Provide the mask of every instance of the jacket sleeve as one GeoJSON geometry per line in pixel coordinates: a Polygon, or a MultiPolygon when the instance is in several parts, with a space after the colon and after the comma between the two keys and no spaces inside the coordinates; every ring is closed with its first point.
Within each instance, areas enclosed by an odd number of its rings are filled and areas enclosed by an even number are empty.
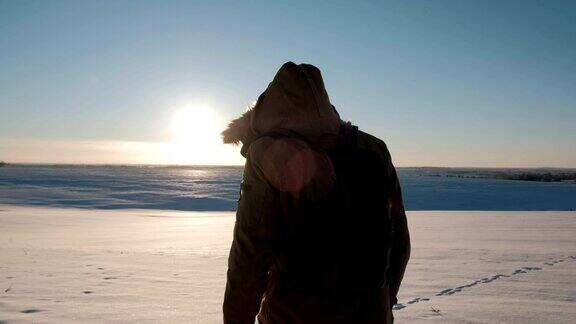
{"type": "Polygon", "coordinates": [[[391,185],[391,189],[389,201],[391,210],[392,236],[393,237],[392,246],[390,253],[390,264],[388,272],[388,282],[390,290],[390,299],[393,304],[397,303],[397,296],[410,255],[411,246],[409,233],[399,180],[395,169],[390,159],[389,161],[391,185]]]}
{"type": "Polygon", "coordinates": [[[269,270],[275,248],[275,223],[280,209],[278,196],[273,187],[269,185],[257,163],[251,160],[251,155],[249,152],[244,171],[241,193],[237,210],[233,241],[229,255],[226,287],[223,308],[224,324],[239,323],[246,323],[253,324],[256,316],[259,311],[261,301],[267,285],[269,270]]]}

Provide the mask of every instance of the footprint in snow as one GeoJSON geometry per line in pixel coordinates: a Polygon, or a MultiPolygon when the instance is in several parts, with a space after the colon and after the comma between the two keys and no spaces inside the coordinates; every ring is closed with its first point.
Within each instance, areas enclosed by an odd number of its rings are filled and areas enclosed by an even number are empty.
{"type": "Polygon", "coordinates": [[[42,310],[38,309],[26,309],[19,312],[22,313],[27,314],[34,313],[42,312],[42,310]]]}

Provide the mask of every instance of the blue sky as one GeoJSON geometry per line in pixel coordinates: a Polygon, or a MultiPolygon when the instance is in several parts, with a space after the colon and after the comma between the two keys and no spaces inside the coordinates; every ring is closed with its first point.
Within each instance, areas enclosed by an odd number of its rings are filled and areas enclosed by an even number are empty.
{"type": "Polygon", "coordinates": [[[264,89],[282,63],[289,60],[317,65],[323,72],[330,97],[342,117],[386,141],[398,166],[539,166],[576,167],[576,2],[570,1],[305,1],[275,2],[253,1],[218,2],[170,1],[0,1],[0,160],[27,162],[138,163],[165,163],[242,164],[237,150],[205,155],[205,160],[196,159],[193,150],[182,160],[167,159],[162,149],[150,148],[173,141],[173,118],[178,107],[210,107],[223,122],[236,116],[264,89]]]}

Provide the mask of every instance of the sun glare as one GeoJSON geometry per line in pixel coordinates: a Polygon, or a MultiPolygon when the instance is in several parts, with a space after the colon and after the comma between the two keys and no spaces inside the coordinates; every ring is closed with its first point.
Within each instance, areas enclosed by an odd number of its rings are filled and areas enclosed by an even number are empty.
{"type": "Polygon", "coordinates": [[[206,106],[198,105],[200,106],[189,105],[176,110],[173,116],[171,128],[170,159],[172,163],[183,164],[221,164],[221,161],[229,150],[222,143],[220,137],[220,132],[224,129],[225,123],[215,110],[206,106]]]}
{"type": "Polygon", "coordinates": [[[215,111],[206,107],[198,107],[188,106],[177,110],[174,114],[172,122],[172,134],[174,142],[186,144],[204,144],[207,137],[213,137],[218,134],[222,125],[215,111]]]}

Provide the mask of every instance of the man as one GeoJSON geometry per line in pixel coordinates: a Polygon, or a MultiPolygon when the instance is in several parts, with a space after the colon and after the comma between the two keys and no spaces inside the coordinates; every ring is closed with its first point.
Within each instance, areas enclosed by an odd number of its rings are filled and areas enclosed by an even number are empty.
{"type": "Polygon", "coordinates": [[[281,67],[273,80],[251,109],[230,123],[229,128],[222,133],[225,143],[242,143],[242,153],[246,160],[230,256],[223,310],[225,323],[254,323],[256,315],[260,323],[393,323],[392,310],[410,253],[410,242],[399,182],[385,143],[341,120],[335,108],[330,103],[319,69],[311,65],[288,62],[281,67]]]}

